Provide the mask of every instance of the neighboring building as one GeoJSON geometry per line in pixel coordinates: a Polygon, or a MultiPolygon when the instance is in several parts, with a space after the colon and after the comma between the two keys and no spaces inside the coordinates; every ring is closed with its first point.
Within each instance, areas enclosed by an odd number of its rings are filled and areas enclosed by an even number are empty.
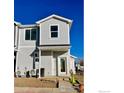
{"type": "Polygon", "coordinates": [[[76,75],[75,63],[75,59],[78,58],[72,55],[70,55],[70,69],[72,69],[74,75],[75,73],[76,75]]]}
{"type": "Polygon", "coordinates": [[[75,63],[76,69],[76,71],[84,71],[84,60],[79,60],[79,62],[75,63]]]}
{"type": "Polygon", "coordinates": [[[28,72],[34,71],[35,74],[39,75],[39,77],[44,76],[69,76],[70,74],[70,70],[73,69],[74,71],[75,67],[73,66],[74,67],[70,67],[71,63],[70,62],[70,29],[72,24],[72,20],[56,15],[52,15],[48,17],[36,22],[36,24],[27,25],[23,25],[17,22],[14,23],[14,29],[15,27],[14,34],[14,57],[15,55],[14,64],[14,70],[15,72],[19,72],[20,70],[20,74],[21,76],[25,75],[25,72],[30,71],[28,72]]]}

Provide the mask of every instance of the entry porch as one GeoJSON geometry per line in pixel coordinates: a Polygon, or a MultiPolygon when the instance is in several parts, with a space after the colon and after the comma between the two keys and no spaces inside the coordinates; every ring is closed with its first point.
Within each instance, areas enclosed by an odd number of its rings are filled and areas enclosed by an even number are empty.
{"type": "Polygon", "coordinates": [[[48,47],[44,46],[46,47],[41,47],[37,48],[39,49],[39,62],[37,64],[37,69],[39,70],[38,73],[39,78],[43,76],[68,76],[70,75],[69,70],[70,72],[70,64],[69,60],[70,54],[70,50],[69,46],[56,46],[52,47],[54,46],[49,47],[48,45],[48,47]]]}

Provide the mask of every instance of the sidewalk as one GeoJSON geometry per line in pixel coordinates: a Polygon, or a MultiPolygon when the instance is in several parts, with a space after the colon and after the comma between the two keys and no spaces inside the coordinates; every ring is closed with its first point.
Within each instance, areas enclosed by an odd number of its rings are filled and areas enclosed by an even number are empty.
{"type": "Polygon", "coordinates": [[[14,93],[77,93],[76,90],[75,91],[73,87],[68,81],[64,81],[60,80],[59,83],[59,88],[39,88],[25,87],[15,87],[15,88],[14,91],[15,89],[14,93]]]}
{"type": "Polygon", "coordinates": [[[64,81],[60,80],[59,83],[59,88],[60,92],[57,93],[77,93],[77,92],[74,88],[70,83],[69,81],[64,81]]]}

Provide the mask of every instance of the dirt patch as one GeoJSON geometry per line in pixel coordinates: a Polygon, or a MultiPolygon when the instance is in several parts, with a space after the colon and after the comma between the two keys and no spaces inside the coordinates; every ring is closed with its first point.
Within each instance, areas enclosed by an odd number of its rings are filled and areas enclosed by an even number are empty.
{"type": "Polygon", "coordinates": [[[44,79],[30,78],[15,78],[14,81],[14,86],[17,87],[34,87],[39,88],[37,87],[48,88],[57,88],[57,80],[52,80],[44,79]]]}
{"type": "Polygon", "coordinates": [[[84,84],[84,73],[82,72],[77,72],[75,76],[76,80],[79,80],[77,81],[81,84],[84,84]]]}

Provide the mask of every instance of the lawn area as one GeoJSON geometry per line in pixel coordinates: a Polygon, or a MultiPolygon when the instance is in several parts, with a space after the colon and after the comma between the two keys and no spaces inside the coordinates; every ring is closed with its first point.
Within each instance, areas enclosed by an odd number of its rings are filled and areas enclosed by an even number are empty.
{"type": "Polygon", "coordinates": [[[56,80],[40,79],[34,78],[15,78],[14,81],[14,87],[41,87],[52,88],[56,88],[56,84],[57,84],[56,80]]]}

